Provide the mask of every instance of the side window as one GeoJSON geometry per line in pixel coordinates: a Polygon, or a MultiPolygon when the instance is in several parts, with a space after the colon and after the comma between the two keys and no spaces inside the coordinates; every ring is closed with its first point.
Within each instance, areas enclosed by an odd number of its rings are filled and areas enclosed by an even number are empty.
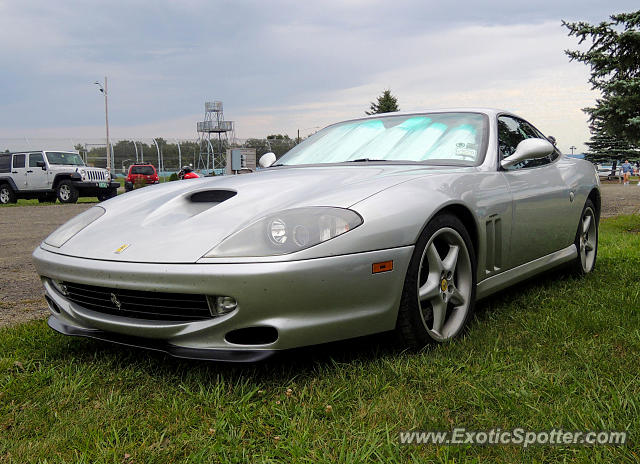
{"type": "Polygon", "coordinates": [[[500,158],[501,160],[513,154],[516,150],[518,144],[523,140],[527,138],[524,133],[521,132],[519,123],[516,119],[506,116],[498,116],[498,131],[500,158]]]}
{"type": "Polygon", "coordinates": [[[0,173],[7,173],[11,171],[11,155],[7,154],[0,154],[0,173]]]}
{"type": "MultiPolygon", "coordinates": [[[[530,138],[544,138],[541,133],[528,123],[518,119],[507,116],[498,116],[498,130],[500,159],[504,159],[515,152],[518,144],[523,140],[530,138]]],[[[512,170],[536,167],[548,164],[556,157],[555,153],[549,156],[522,161],[506,169],[512,170]]]]}
{"type": "Polygon", "coordinates": [[[33,153],[29,155],[29,167],[31,168],[38,167],[36,162],[42,161],[43,163],[44,159],[42,153],[33,153]]]}
{"type": "Polygon", "coordinates": [[[13,155],[13,167],[14,169],[19,168],[24,168],[25,166],[25,161],[26,155],[24,154],[15,154],[17,155],[13,155]]]}

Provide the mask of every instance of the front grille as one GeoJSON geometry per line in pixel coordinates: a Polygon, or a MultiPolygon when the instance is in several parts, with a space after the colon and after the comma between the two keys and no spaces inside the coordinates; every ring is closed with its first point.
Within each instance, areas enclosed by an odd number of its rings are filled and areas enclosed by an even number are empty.
{"type": "Polygon", "coordinates": [[[104,181],[105,179],[105,172],[100,170],[88,170],[87,173],[88,179],[92,181],[104,181]]]}
{"type": "Polygon", "coordinates": [[[119,289],[95,286],[66,282],[62,282],[67,297],[70,301],[90,310],[107,314],[141,319],[177,322],[187,322],[208,319],[212,318],[205,295],[168,293],[119,289]]]}

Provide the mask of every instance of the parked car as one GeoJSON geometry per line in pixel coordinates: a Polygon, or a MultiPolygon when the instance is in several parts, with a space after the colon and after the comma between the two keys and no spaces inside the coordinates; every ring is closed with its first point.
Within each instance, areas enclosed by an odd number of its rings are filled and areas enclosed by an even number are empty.
{"type": "Polygon", "coordinates": [[[86,166],[82,158],[77,152],[55,151],[37,151],[10,153],[0,153],[0,204],[14,203],[20,198],[32,199],[36,198],[42,202],[59,200],[63,203],[75,203],[79,197],[97,197],[101,202],[115,196],[120,183],[112,181],[110,174],[106,169],[90,167],[86,166]]]}
{"type": "Polygon", "coordinates": [[[262,171],[241,176],[222,176],[170,183],[134,192],[89,209],[52,233],[34,252],[35,267],[42,278],[50,311],[49,325],[58,332],[165,351],[176,356],[233,361],[256,361],[280,350],[394,330],[404,345],[418,348],[432,342],[447,342],[461,333],[470,318],[477,300],[556,266],[569,265],[578,275],[591,272],[596,262],[601,199],[598,175],[590,162],[564,157],[534,125],[511,113],[481,108],[378,115],[334,124],[314,134],[275,162],[273,153],[261,157],[262,171]]]}
{"type": "Polygon", "coordinates": [[[127,192],[133,190],[136,185],[142,183],[145,185],[155,184],[159,183],[159,177],[156,168],[151,164],[137,164],[130,165],[125,181],[125,189],[127,192]]]}

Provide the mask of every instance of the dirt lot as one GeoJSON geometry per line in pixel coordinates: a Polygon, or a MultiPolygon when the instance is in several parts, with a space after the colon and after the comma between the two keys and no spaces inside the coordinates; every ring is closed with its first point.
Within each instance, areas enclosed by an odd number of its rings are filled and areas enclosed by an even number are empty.
{"type": "Polygon", "coordinates": [[[60,225],[72,217],[89,208],[93,204],[81,204],[67,205],[55,204],[57,205],[36,206],[0,207],[0,326],[12,324],[42,317],[48,313],[43,295],[43,289],[31,260],[31,254],[43,239],[60,225]]]}
{"type": "MultiPolygon", "coordinates": [[[[41,284],[31,260],[31,254],[41,241],[58,226],[70,218],[92,206],[90,203],[71,205],[29,206],[15,207],[0,207],[0,327],[43,317],[48,314],[41,284]]],[[[604,183],[603,188],[603,217],[609,217],[621,214],[640,214],[640,187],[635,185],[625,186],[615,183],[604,183]]]]}

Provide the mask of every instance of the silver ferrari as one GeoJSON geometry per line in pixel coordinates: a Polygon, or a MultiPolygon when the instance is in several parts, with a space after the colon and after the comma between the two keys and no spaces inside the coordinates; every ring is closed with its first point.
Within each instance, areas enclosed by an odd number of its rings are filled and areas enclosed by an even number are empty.
{"type": "Polygon", "coordinates": [[[260,159],[261,170],[253,174],[196,179],[152,186],[110,199],[75,217],[46,238],[33,254],[51,312],[48,325],[58,332],[164,351],[180,357],[233,361],[257,361],[281,350],[392,330],[409,348],[451,340],[463,331],[477,300],[551,268],[566,264],[580,274],[591,272],[596,262],[600,200],[599,177],[591,163],[566,157],[535,127],[512,113],[487,109],[457,109],[380,115],[333,124],[310,137],[277,160],[270,152],[260,159]]]}

